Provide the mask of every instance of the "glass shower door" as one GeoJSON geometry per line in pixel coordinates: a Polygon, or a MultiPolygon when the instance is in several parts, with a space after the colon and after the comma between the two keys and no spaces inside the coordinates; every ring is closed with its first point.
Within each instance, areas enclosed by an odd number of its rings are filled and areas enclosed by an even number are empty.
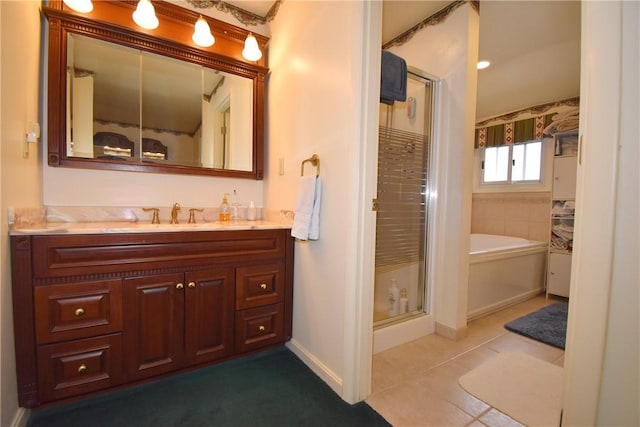
{"type": "Polygon", "coordinates": [[[429,179],[435,86],[433,81],[410,72],[408,76],[406,102],[397,102],[392,106],[380,103],[380,124],[379,131],[376,244],[374,327],[382,326],[425,313],[428,306],[427,265],[429,179]]]}

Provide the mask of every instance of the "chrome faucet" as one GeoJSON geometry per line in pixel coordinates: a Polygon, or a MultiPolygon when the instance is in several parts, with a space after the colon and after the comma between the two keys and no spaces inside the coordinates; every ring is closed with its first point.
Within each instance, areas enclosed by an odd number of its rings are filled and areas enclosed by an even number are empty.
{"type": "Polygon", "coordinates": [[[171,219],[170,224],[178,224],[178,217],[177,219],[178,211],[181,209],[179,204],[178,203],[174,203],[174,204],[171,211],[171,219]]]}

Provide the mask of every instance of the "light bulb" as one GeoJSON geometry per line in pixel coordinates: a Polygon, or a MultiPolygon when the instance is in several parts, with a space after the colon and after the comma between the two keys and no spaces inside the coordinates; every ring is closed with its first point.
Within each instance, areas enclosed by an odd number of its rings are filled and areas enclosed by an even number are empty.
{"type": "Polygon", "coordinates": [[[133,13],[133,19],[136,24],[146,29],[154,29],[158,27],[159,23],[158,19],[155,14],[155,10],[150,0],[139,0],[136,10],[133,13]]]}
{"type": "Polygon", "coordinates": [[[64,4],[65,4],[72,9],[78,12],[83,13],[90,13],[93,9],[93,5],[91,0],[63,0],[64,4]]]}
{"type": "Polygon", "coordinates": [[[262,57],[262,53],[259,48],[256,38],[254,37],[252,33],[249,33],[245,41],[244,50],[243,48],[242,54],[244,58],[250,61],[258,61],[262,57]]]}
{"type": "Polygon", "coordinates": [[[200,16],[195,25],[195,29],[193,34],[192,39],[197,45],[204,47],[208,47],[214,44],[215,39],[211,32],[210,28],[207,22],[200,16]]]}

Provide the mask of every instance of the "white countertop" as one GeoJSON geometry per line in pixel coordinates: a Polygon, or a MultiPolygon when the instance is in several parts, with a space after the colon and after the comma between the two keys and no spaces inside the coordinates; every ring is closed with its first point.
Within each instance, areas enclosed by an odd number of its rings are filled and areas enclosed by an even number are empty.
{"type": "Polygon", "coordinates": [[[187,223],[188,209],[183,209],[178,218],[179,224],[169,224],[171,207],[160,208],[160,224],[152,224],[152,212],[139,207],[37,207],[33,208],[14,208],[14,221],[10,224],[9,235],[59,234],[93,234],[126,233],[180,232],[201,231],[226,231],[245,230],[290,229],[293,223],[292,213],[288,211],[266,212],[269,216],[265,219],[250,221],[243,218],[236,220],[224,222],[217,221],[218,215],[218,208],[203,208],[194,213],[196,224],[187,223]]]}
{"type": "Polygon", "coordinates": [[[59,223],[53,222],[27,225],[22,227],[10,227],[10,235],[55,234],[97,234],[120,233],[139,233],[172,232],[211,231],[260,230],[273,229],[286,229],[291,228],[290,224],[266,221],[251,221],[244,220],[229,222],[215,222],[191,224],[187,223],[181,224],[156,224],[132,222],[79,222],[59,223]]]}

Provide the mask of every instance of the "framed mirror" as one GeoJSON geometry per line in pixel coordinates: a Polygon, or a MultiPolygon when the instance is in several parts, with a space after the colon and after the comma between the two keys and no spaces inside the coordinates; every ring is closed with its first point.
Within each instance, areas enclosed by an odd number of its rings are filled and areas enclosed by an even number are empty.
{"type": "MultiPolygon", "coordinates": [[[[131,7],[128,2],[94,2],[110,9],[91,13],[104,19],[92,19],[64,10],[45,8],[49,23],[48,164],[54,166],[164,173],[193,174],[258,179],[263,177],[264,76],[268,70],[263,66],[238,59],[234,48],[242,49],[243,34],[227,42],[229,31],[224,29],[222,37],[214,32],[217,44],[223,39],[219,49],[226,55],[188,46],[193,26],[182,24],[184,35],[160,20],[176,40],[167,40],[121,27],[108,20],[120,16],[114,12],[131,7]]],[[[189,15],[189,11],[168,4],[155,9],[160,16],[164,7],[189,15]]],[[[244,30],[233,27],[237,33],[244,30]]]]}

